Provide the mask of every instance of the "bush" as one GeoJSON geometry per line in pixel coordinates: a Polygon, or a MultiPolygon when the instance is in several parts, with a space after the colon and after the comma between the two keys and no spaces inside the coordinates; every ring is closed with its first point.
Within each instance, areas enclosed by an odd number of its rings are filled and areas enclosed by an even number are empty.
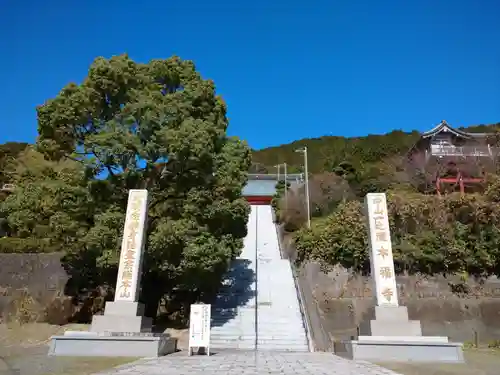
{"type": "Polygon", "coordinates": [[[3,237],[0,240],[0,253],[51,253],[61,251],[61,249],[53,245],[49,239],[27,238],[3,237]]]}
{"type": "Polygon", "coordinates": [[[44,310],[43,321],[50,324],[57,325],[64,325],[68,323],[72,318],[75,310],[75,307],[72,301],[72,298],[64,296],[57,296],[45,306],[44,310]]]}
{"type": "MultiPolygon", "coordinates": [[[[458,194],[441,197],[395,192],[388,194],[388,208],[395,265],[397,273],[448,274],[460,273],[483,277],[500,274],[500,208],[486,197],[478,195],[469,195],[462,197],[458,194]]],[[[362,203],[356,201],[340,204],[335,212],[324,219],[315,221],[311,229],[302,229],[296,233],[295,238],[299,262],[310,260],[319,261],[325,269],[338,265],[360,272],[369,272],[367,233],[362,203]]],[[[497,196],[491,192],[489,196],[497,196]]]]}
{"type": "MultiPolygon", "coordinates": [[[[354,198],[354,194],[347,181],[333,173],[323,173],[311,177],[309,181],[309,187],[311,210],[311,217],[323,217],[334,211],[337,206],[340,202],[354,198]]],[[[276,198],[277,214],[279,222],[282,222],[286,231],[291,232],[296,231],[307,222],[307,210],[304,185],[289,188],[286,202],[284,195],[284,190],[277,190],[278,194],[276,198]]]]}
{"type": "Polygon", "coordinates": [[[488,348],[492,348],[496,349],[500,348],[500,340],[494,340],[488,343],[488,348]]]}
{"type": "Polygon", "coordinates": [[[12,291],[5,290],[3,294],[5,299],[8,301],[7,305],[2,307],[2,317],[1,321],[8,322],[15,322],[19,324],[23,324],[37,322],[43,322],[58,325],[63,325],[68,323],[72,318],[75,311],[75,307],[70,297],[55,295],[45,298],[38,297],[26,287],[21,289],[12,291]]]}
{"type": "Polygon", "coordinates": [[[294,237],[297,250],[297,262],[300,263],[309,260],[318,260],[325,270],[335,265],[339,264],[347,268],[352,268],[356,271],[366,273],[369,269],[368,246],[366,232],[366,226],[362,212],[362,205],[357,201],[351,201],[340,204],[334,214],[322,219],[315,221],[311,229],[304,228],[298,231],[294,237]]]}
{"type": "Polygon", "coordinates": [[[4,314],[3,320],[10,322],[14,322],[22,324],[41,321],[43,316],[44,308],[37,299],[32,296],[26,287],[25,289],[18,290],[13,293],[9,304],[4,314]]]}

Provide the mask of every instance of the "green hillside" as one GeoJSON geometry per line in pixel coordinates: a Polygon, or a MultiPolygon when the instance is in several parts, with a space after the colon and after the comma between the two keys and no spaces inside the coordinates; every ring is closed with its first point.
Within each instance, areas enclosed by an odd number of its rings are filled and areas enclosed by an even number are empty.
{"type": "MultiPolygon", "coordinates": [[[[405,155],[419,137],[419,132],[394,131],[384,135],[371,135],[356,138],[328,137],[301,140],[285,145],[254,151],[253,162],[272,171],[275,164],[286,162],[291,166],[290,170],[300,169],[303,162],[302,155],[294,152],[298,147],[308,146],[311,175],[309,181],[312,226],[308,229],[304,189],[289,189],[286,202],[281,189],[273,201],[277,214],[277,220],[284,225],[285,230],[293,233],[297,262],[316,261],[325,269],[340,265],[346,268],[364,273],[369,272],[369,263],[366,222],[362,200],[366,194],[372,192],[387,192],[388,210],[396,272],[401,273],[418,273],[427,275],[444,274],[460,274],[466,281],[467,275],[482,277],[500,274],[500,175],[492,170],[481,188],[464,196],[452,190],[441,196],[434,194],[433,186],[428,190],[422,189],[414,172],[406,168],[405,155]]],[[[474,126],[463,129],[469,132],[496,133],[500,130],[500,123],[495,124],[474,126]]]]}
{"type": "MultiPolygon", "coordinates": [[[[343,162],[348,162],[358,168],[370,163],[376,163],[393,156],[403,156],[411,147],[419,137],[419,132],[415,131],[410,133],[399,130],[395,130],[383,135],[369,135],[362,137],[348,138],[337,136],[324,136],[319,138],[303,139],[287,144],[253,151],[253,162],[266,166],[269,171],[273,171],[273,166],[285,162],[290,166],[290,172],[302,171],[303,156],[294,151],[299,148],[307,145],[309,156],[309,169],[311,173],[331,171],[343,162]]],[[[500,123],[488,125],[476,125],[465,128],[459,128],[471,132],[493,132],[500,127],[500,123]]]]}

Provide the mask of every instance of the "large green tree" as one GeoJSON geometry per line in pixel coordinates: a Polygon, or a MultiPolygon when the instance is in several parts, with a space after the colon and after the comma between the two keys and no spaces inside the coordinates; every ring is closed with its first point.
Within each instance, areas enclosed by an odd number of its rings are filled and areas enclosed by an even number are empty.
{"type": "Polygon", "coordinates": [[[0,214],[3,228],[8,236],[0,238],[0,249],[6,252],[45,252],[78,250],[81,244],[80,239],[87,233],[93,213],[93,207],[88,192],[84,168],[79,163],[66,159],[55,161],[46,161],[42,155],[29,147],[8,165],[10,178],[9,182],[13,184],[15,188],[0,205],[0,214]]]}
{"type": "MultiPolygon", "coordinates": [[[[68,269],[75,277],[85,269],[116,266],[128,189],[147,188],[151,197],[148,224],[148,239],[143,269],[142,298],[146,303],[150,314],[154,314],[161,296],[180,296],[187,303],[211,294],[218,286],[221,276],[227,269],[229,261],[239,253],[246,230],[248,206],[241,194],[250,164],[250,151],[246,144],[226,135],[228,125],[225,102],[216,94],[214,83],[201,77],[193,63],[176,57],[140,64],[123,55],[109,59],[97,58],[91,66],[87,76],[81,84],[69,84],[55,97],[38,108],[38,149],[51,161],[74,160],[85,172],[90,203],[94,208],[91,225],[83,238],[84,246],[70,247],[66,260],[68,269]]],[[[75,290],[88,287],[81,278],[75,290]]]]}
{"type": "Polygon", "coordinates": [[[28,145],[27,143],[9,142],[0,145],[0,188],[4,184],[9,182],[9,166],[28,145]]]}

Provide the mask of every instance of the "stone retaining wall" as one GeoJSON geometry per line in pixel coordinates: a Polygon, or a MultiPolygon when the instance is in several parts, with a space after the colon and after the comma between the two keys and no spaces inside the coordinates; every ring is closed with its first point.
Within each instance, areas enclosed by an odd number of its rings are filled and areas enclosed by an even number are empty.
{"type": "MultiPolygon", "coordinates": [[[[408,306],[410,319],[421,320],[424,335],[449,336],[451,340],[462,342],[474,340],[475,334],[481,343],[500,339],[500,280],[494,277],[484,281],[464,280],[457,276],[441,277],[427,277],[418,275],[396,277],[401,304],[408,306]]],[[[327,332],[331,340],[346,338],[356,335],[358,326],[362,321],[373,318],[370,316],[374,302],[372,290],[374,286],[370,277],[355,275],[340,267],[327,274],[323,273],[317,263],[309,262],[298,269],[298,279],[303,290],[309,290],[315,302],[308,305],[306,309],[316,309],[321,317],[321,330],[327,332]]],[[[293,244],[290,236],[283,234],[282,242],[290,259],[294,258],[293,244]]]]}
{"type": "Polygon", "coordinates": [[[64,296],[64,289],[68,279],[68,276],[62,266],[60,261],[63,254],[59,253],[52,253],[48,254],[0,254],[0,321],[8,320],[12,314],[17,314],[20,308],[24,309],[26,314],[40,314],[54,302],[58,298],[64,296]]]}
{"type": "MultiPolygon", "coordinates": [[[[420,276],[399,276],[397,280],[401,304],[408,306],[410,319],[421,320],[424,335],[447,336],[456,341],[472,341],[476,331],[480,341],[487,342],[500,339],[500,282],[496,279],[488,280],[482,285],[472,280],[465,283],[466,293],[459,293],[455,291],[456,278],[427,278],[420,276]]],[[[350,275],[346,270],[338,269],[327,274],[321,272],[318,264],[310,263],[301,268],[302,279],[311,289],[321,316],[324,329],[334,338],[345,338],[356,334],[357,327],[361,322],[372,318],[371,313],[374,302],[372,295],[373,282],[370,278],[350,275]]]]}

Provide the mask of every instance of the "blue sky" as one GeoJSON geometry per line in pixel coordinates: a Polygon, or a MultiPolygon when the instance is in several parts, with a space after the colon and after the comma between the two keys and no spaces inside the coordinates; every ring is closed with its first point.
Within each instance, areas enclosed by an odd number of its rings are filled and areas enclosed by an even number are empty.
{"type": "Polygon", "coordinates": [[[353,136],[385,132],[395,129],[426,130],[444,118],[454,126],[500,122],[500,2],[496,0],[346,0],[274,1],[270,0],[234,1],[87,0],[83,1],[29,0],[0,0],[0,129],[0,141],[34,141],[36,137],[36,106],[55,96],[64,85],[72,81],[81,82],[94,57],[128,53],[135,61],[146,62],[153,58],[166,58],[174,54],[194,61],[204,77],[213,79],[229,106],[230,133],[245,139],[255,148],[286,143],[300,138],[327,135],[353,136]]]}

